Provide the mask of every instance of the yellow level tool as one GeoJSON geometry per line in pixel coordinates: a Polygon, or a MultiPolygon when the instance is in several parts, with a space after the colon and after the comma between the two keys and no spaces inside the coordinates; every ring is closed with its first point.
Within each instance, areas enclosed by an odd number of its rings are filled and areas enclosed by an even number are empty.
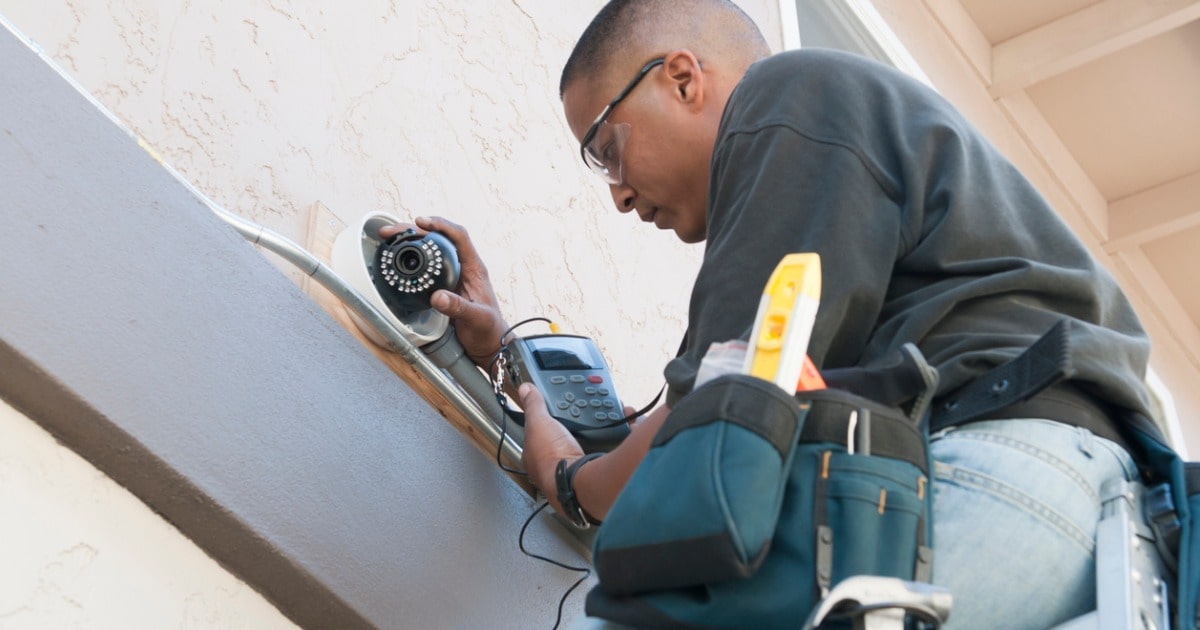
{"type": "Polygon", "coordinates": [[[820,300],[821,286],[820,256],[815,253],[793,253],[784,257],[770,276],[763,293],[749,343],[744,372],[775,383],[789,393],[795,392],[801,377],[811,334],[820,300]]]}

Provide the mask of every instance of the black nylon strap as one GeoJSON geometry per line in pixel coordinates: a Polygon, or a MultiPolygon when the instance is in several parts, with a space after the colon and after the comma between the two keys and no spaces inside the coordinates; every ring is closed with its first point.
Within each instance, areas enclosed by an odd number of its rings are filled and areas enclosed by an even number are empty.
{"type": "Polygon", "coordinates": [[[651,447],[662,446],[684,430],[719,421],[729,421],[757,434],[774,446],[784,459],[790,451],[801,411],[799,402],[772,383],[750,376],[740,374],[723,376],[693,391],[678,402],[656,435],[651,447]]]}
{"type": "Polygon", "coordinates": [[[565,515],[575,526],[585,529],[601,523],[590,517],[579,503],[574,491],[573,483],[576,472],[586,463],[601,456],[601,453],[592,453],[579,458],[569,465],[565,460],[560,460],[556,467],[556,496],[565,515]]]}
{"type": "Polygon", "coordinates": [[[925,476],[929,476],[927,455],[925,439],[916,425],[900,410],[884,406],[849,392],[831,389],[798,392],[797,396],[812,402],[799,438],[802,443],[834,443],[846,447],[851,413],[863,409],[869,409],[871,414],[870,435],[872,454],[905,461],[919,468],[925,476]]]}
{"type": "Polygon", "coordinates": [[[727,531],[717,534],[684,539],[675,539],[657,544],[647,544],[624,548],[608,548],[600,550],[595,559],[596,565],[605,578],[599,586],[612,595],[628,595],[637,592],[625,586],[631,582],[643,584],[692,582],[699,583],[712,582],[733,577],[748,577],[756,571],[766,556],[770,546],[769,541],[759,549],[746,551],[754,554],[745,565],[739,561],[740,554],[727,531]]]}
{"type": "Polygon", "coordinates": [[[1031,346],[1014,359],[995,368],[945,397],[933,407],[931,419],[931,430],[935,431],[976,419],[1019,402],[1028,400],[1049,386],[1073,376],[1075,372],[1070,360],[1069,343],[1070,320],[1062,319],[1031,346]]]}

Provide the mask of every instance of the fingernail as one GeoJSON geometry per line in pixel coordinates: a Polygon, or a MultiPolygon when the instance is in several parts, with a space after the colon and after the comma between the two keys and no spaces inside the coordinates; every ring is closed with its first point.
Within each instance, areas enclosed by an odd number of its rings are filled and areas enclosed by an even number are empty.
{"type": "Polygon", "coordinates": [[[519,396],[523,398],[527,396],[531,391],[533,386],[529,383],[525,383],[519,386],[518,391],[519,396]]]}

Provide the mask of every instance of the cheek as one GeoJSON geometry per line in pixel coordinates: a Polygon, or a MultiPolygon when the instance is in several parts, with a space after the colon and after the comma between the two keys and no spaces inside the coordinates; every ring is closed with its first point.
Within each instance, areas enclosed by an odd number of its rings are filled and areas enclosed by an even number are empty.
{"type": "Polygon", "coordinates": [[[653,160],[648,159],[647,153],[651,150],[645,145],[649,144],[645,140],[639,138],[638,141],[632,140],[627,141],[621,152],[621,161],[623,170],[629,175],[630,172],[640,174],[647,171],[649,166],[653,166],[653,160]]]}
{"type": "Polygon", "coordinates": [[[643,181],[660,188],[662,178],[677,169],[672,168],[674,151],[669,137],[664,137],[656,127],[648,122],[631,129],[631,133],[623,148],[622,161],[628,170],[635,171],[643,181]]]}
{"type": "Polygon", "coordinates": [[[682,172],[674,153],[667,144],[653,142],[649,137],[624,154],[622,158],[627,180],[645,194],[677,196],[684,190],[682,172]]]}

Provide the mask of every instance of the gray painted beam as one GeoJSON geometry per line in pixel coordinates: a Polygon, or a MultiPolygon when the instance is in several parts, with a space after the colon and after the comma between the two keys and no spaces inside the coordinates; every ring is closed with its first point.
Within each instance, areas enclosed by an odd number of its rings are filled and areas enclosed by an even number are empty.
{"type": "MultiPolygon", "coordinates": [[[[551,625],[559,596],[577,576],[520,555],[516,535],[533,502],[410,390],[141,149],[133,138],[12,32],[0,27],[0,347],[0,395],[129,489],[304,627],[534,627],[551,625]]],[[[530,546],[570,562],[584,562],[558,524],[543,518],[531,531],[530,546]]],[[[568,607],[578,612],[582,598],[576,595],[568,607]]]]}

